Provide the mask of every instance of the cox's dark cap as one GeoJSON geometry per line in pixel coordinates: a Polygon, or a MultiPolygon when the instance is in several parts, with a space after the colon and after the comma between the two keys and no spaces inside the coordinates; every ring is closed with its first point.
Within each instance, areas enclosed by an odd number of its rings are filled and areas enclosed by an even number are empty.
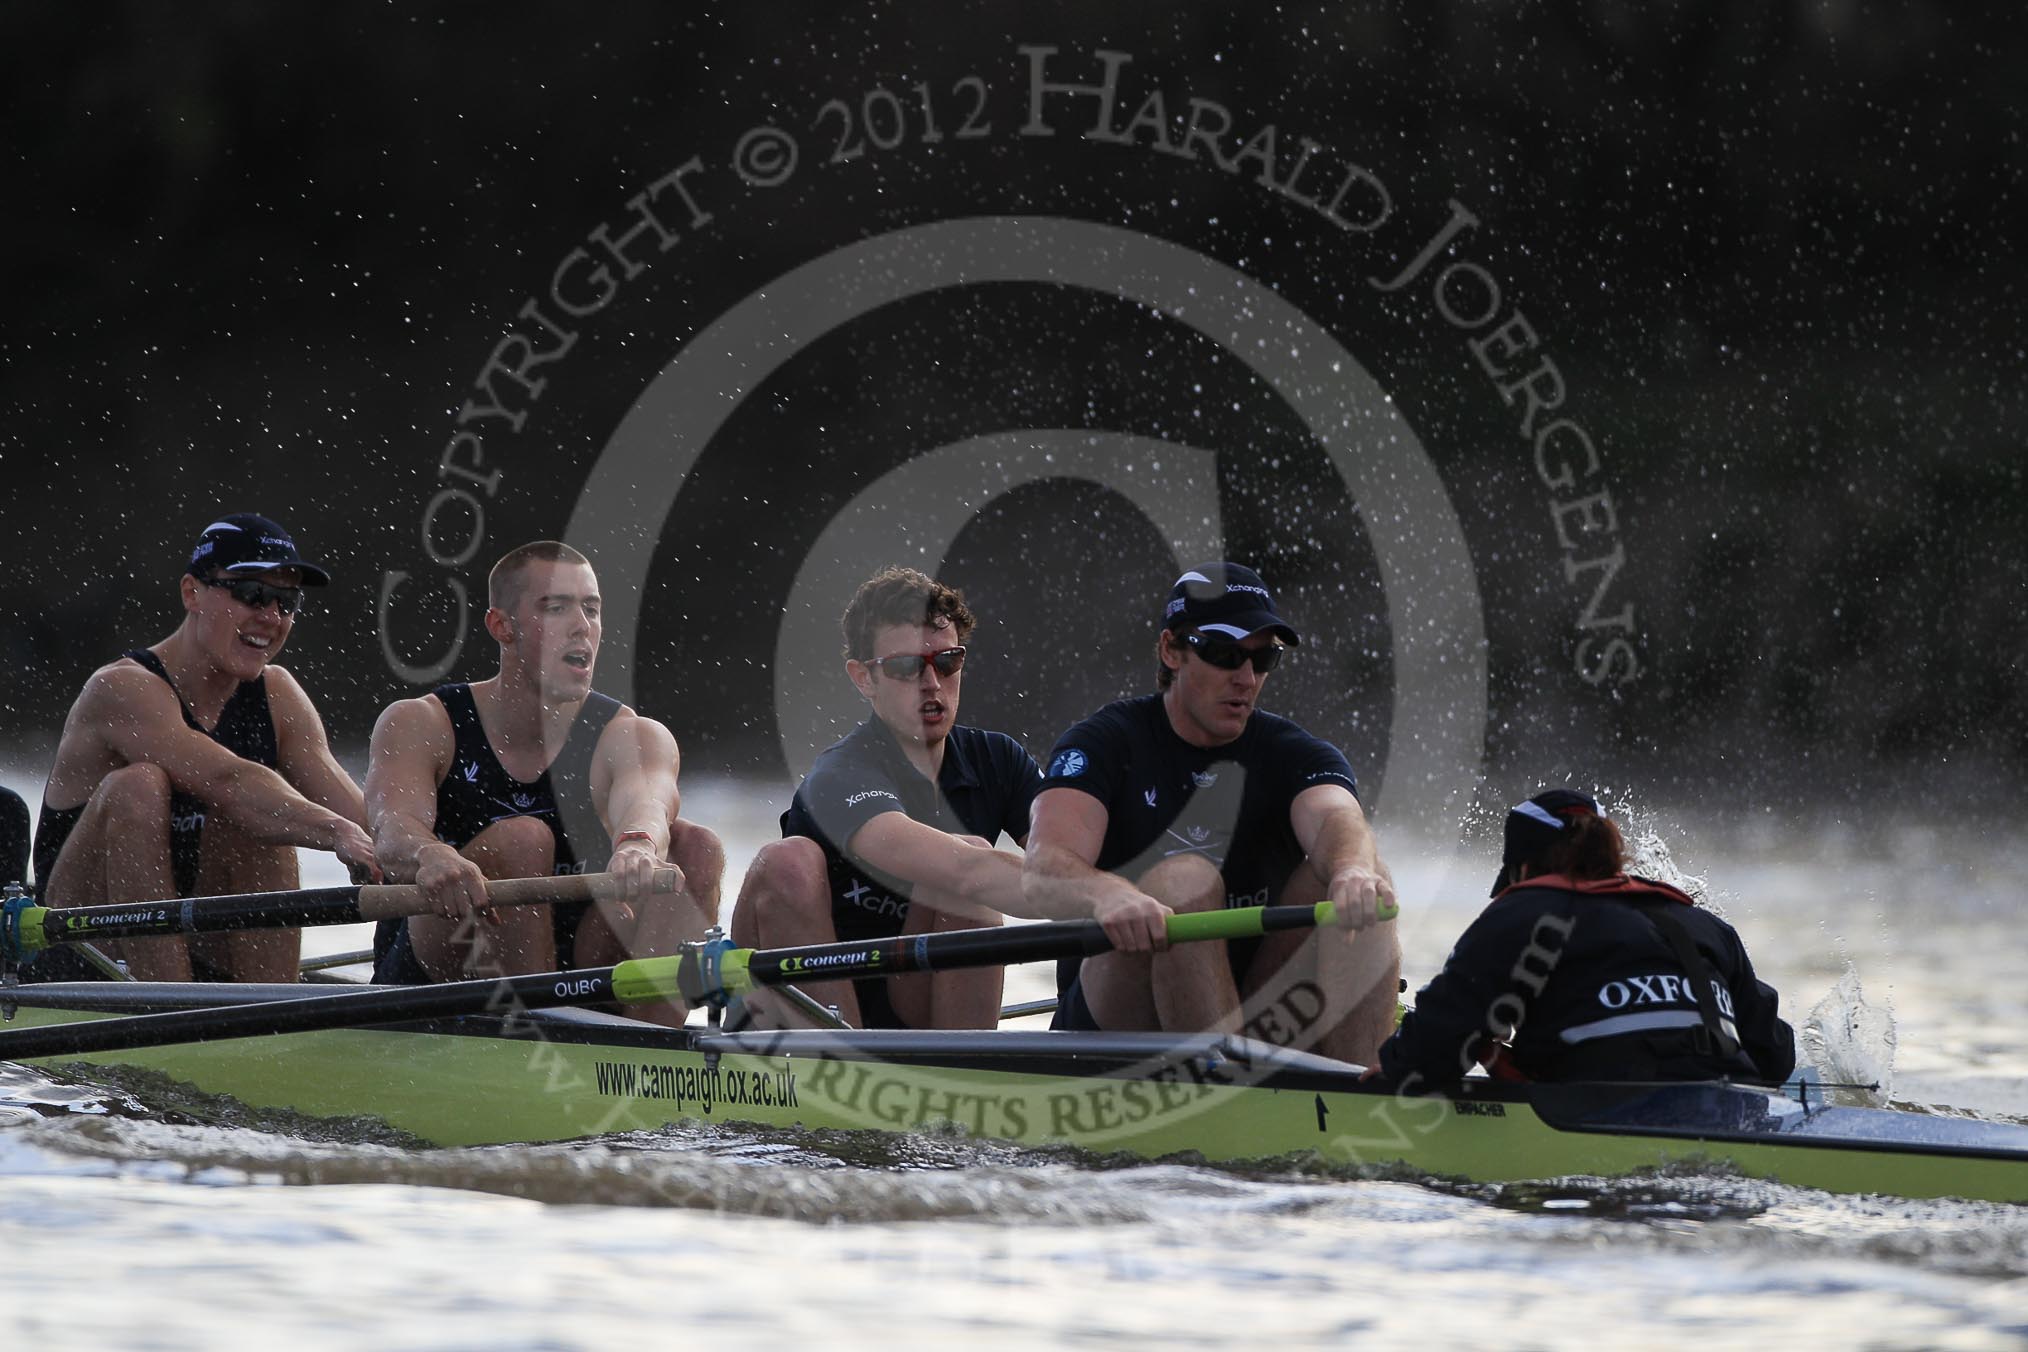
{"type": "Polygon", "coordinates": [[[1508,886],[1509,877],[1517,868],[1556,843],[1559,836],[1576,818],[1604,816],[1593,798],[1575,790],[1559,788],[1544,791],[1511,808],[1506,816],[1502,867],[1493,885],[1492,895],[1497,896],[1508,886]]]}
{"type": "Polygon", "coordinates": [[[1163,627],[1173,629],[1191,627],[1238,641],[1265,630],[1273,632],[1287,644],[1298,645],[1302,639],[1280,616],[1269,588],[1253,570],[1232,562],[1213,562],[1185,571],[1173,585],[1165,609],[1163,627]]]}
{"type": "Polygon", "coordinates": [[[238,513],[217,518],[203,529],[194,547],[186,571],[201,579],[215,570],[229,576],[248,576],[288,567],[299,569],[306,585],[323,586],[330,582],[329,571],[303,558],[290,534],[278,523],[256,514],[238,513]]]}

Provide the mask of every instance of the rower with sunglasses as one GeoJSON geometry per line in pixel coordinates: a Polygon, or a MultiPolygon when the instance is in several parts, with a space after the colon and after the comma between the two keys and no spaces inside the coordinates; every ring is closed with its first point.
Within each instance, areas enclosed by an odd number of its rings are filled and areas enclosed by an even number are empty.
{"type": "MultiPolygon", "coordinates": [[[[1004,914],[1035,915],[1023,899],[1020,856],[992,846],[1002,832],[1024,842],[1030,805],[1041,777],[1030,755],[1009,735],[957,724],[966,646],[975,621],[961,594],[914,569],[887,568],[860,586],[842,616],[846,673],[871,709],[865,722],[818,757],[782,818],[783,838],[758,852],[733,910],[732,941],[746,947],[800,946],[997,924],[1004,914]]],[[[803,990],[857,1027],[990,1028],[998,1023],[1003,969],[986,967],[865,980],[806,983],[803,990]]],[[[749,999],[755,1016],[780,1024],[795,1016],[764,991],[749,999]]],[[[1076,902],[1063,918],[1091,917],[1090,907],[1076,902]]]]}
{"type": "Polygon", "coordinates": [[[1146,931],[1104,955],[1060,967],[1058,1029],[1245,1031],[1365,1065],[1393,1025],[1400,956],[1392,922],[1378,918],[1395,898],[1359,802],[1352,770],[1341,750],[1257,706],[1267,676],[1300,639],[1255,571],[1224,561],[1186,571],[1169,591],[1157,644],[1157,693],[1112,703],[1067,731],[1057,743],[1034,812],[1025,873],[1030,897],[1045,902],[1058,895],[1136,897],[1157,902],[1146,931]],[[1340,923],[1319,931],[1286,931],[1249,941],[1165,946],[1162,917],[1169,912],[1271,904],[1309,904],[1334,901],[1340,923]]]}
{"type": "MultiPolygon", "coordinates": [[[[357,874],[379,877],[359,787],[333,757],[319,713],[299,683],[274,661],[293,632],[306,586],[327,586],[330,574],[303,558],[286,529],[259,514],[218,517],[201,532],[180,582],[181,624],[153,647],[133,649],[91,675],[68,715],[44,794],[34,846],[37,892],[66,907],[196,895],[293,889],[299,885],[296,847],[333,852],[357,874]]],[[[299,958],[298,930],[252,930],[238,933],[130,940],[104,944],[139,979],[295,981],[299,958]]],[[[39,956],[28,970],[38,979],[71,979],[97,974],[74,955],[58,948],[39,956]]]]}

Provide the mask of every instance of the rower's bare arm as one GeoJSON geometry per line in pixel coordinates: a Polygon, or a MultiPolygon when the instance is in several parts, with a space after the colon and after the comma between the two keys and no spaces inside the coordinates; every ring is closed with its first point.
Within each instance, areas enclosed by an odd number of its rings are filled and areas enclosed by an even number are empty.
{"type": "Polygon", "coordinates": [[[1034,801],[1023,873],[1025,900],[1033,914],[1049,918],[1098,918],[1116,948],[1130,953],[1167,947],[1166,921],[1171,910],[1118,875],[1095,868],[1110,817],[1102,802],[1079,789],[1046,789],[1034,801]]]}
{"type": "Polygon", "coordinates": [[[659,721],[625,710],[613,718],[602,735],[591,775],[592,802],[615,845],[607,870],[621,881],[626,897],[639,896],[651,890],[656,870],[668,870],[670,824],[680,809],[678,782],[680,754],[672,733],[659,721]]]}
{"type": "Polygon", "coordinates": [[[456,742],[448,714],[434,697],[425,696],[396,702],[383,711],[372,733],[364,797],[378,858],[391,880],[420,884],[437,914],[458,919],[486,906],[484,879],[478,866],[435,836],[436,788],[450,768],[456,742]]]}
{"type": "Polygon", "coordinates": [[[1325,885],[1327,899],[1334,904],[1339,926],[1362,930],[1378,923],[1381,905],[1395,903],[1391,884],[1380,862],[1375,838],[1358,799],[1343,786],[1319,783],[1297,795],[1291,805],[1291,824],[1310,868],[1325,885]]]}
{"type": "MultiPolygon", "coordinates": [[[[958,912],[989,920],[991,914],[1046,918],[1025,897],[1022,856],[949,834],[898,811],[883,812],[855,831],[847,843],[847,854],[881,874],[901,878],[926,891],[932,905],[945,898],[958,912]]],[[[1080,909],[1078,918],[1089,913],[1080,909]]]]}
{"type": "Polygon", "coordinates": [[[99,670],[87,683],[71,716],[75,724],[91,728],[117,762],[154,764],[165,772],[173,785],[258,841],[330,851],[349,865],[370,869],[374,861],[370,840],[359,823],[307,798],[273,769],[237,755],[185,722],[180,701],[165,683],[137,665],[117,664],[99,670]]]}
{"type": "Polygon", "coordinates": [[[366,821],[363,791],[333,754],[323,721],[306,691],[285,669],[270,664],[265,670],[271,711],[277,735],[279,770],[305,797],[364,826],[366,821]]]}

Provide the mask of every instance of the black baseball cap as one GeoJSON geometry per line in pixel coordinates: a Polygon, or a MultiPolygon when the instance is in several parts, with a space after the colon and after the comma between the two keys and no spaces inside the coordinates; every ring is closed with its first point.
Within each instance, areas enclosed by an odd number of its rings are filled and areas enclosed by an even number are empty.
{"type": "Polygon", "coordinates": [[[1280,617],[1270,590],[1253,570],[1232,562],[1213,562],[1185,571],[1172,587],[1165,608],[1163,626],[1170,629],[1191,628],[1237,640],[1265,630],[1273,632],[1287,644],[1300,645],[1300,635],[1280,617]]]}
{"type": "Polygon", "coordinates": [[[327,570],[302,558],[290,533],[276,522],[254,513],[237,513],[214,519],[200,534],[185,571],[203,580],[213,569],[226,576],[250,576],[290,566],[299,570],[306,585],[325,586],[331,580],[327,570]]]}
{"type": "Polygon", "coordinates": [[[1560,788],[1545,791],[1511,808],[1505,822],[1502,867],[1493,884],[1491,895],[1498,896],[1509,884],[1509,878],[1518,866],[1526,863],[1554,844],[1573,819],[1586,816],[1604,816],[1594,799],[1578,791],[1560,788]]]}

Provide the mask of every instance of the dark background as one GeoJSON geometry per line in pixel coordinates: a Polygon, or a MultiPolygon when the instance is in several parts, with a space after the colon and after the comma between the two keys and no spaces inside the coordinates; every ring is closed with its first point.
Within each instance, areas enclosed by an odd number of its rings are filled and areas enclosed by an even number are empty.
{"type": "MultiPolygon", "coordinates": [[[[2004,820],[2028,787],[2024,430],[2023,25],[2007,6],[1716,3],[1633,17],[1617,7],[1445,4],[1396,9],[1011,5],[632,7],[586,13],[498,7],[12,6],[0,18],[8,154],[0,162],[0,479],[12,573],[0,605],[0,750],[32,759],[93,666],[174,626],[174,583],[193,534],[221,510],[275,514],[341,576],[283,659],[316,695],[339,744],[355,748],[400,684],[380,655],[372,604],[383,569],[427,570],[417,529],[457,412],[489,350],[587,232],[692,153],[722,159],[741,129],[769,119],[805,132],[825,99],[980,74],[993,86],[993,138],[903,148],[766,193],[719,193],[709,234],[667,255],[591,321],[520,435],[486,440],[503,479],[470,580],[512,543],[560,532],[599,448],[642,387],[713,317],[783,271],[865,237],[954,216],[1022,211],[1127,225],[1206,253],[1271,286],[1343,341],[1399,404],[1443,474],[1475,559],[1490,645],[1489,773],[1502,794],[1542,773],[1572,773],[1718,812],[1974,809],[2004,820]],[[1616,596],[1635,603],[1642,675],[1600,689],[1572,661],[1584,586],[1570,584],[1514,417],[1422,294],[1387,302],[1359,288],[1361,254],[1249,181],[1143,150],[1007,135],[1026,113],[1023,43],[1055,45],[1095,75],[1094,48],[1131,51],[1136,86],[1225,102],[1238,125],[1312,136],[1389,183],[1400,217],[1384,256],[1428,238],[1457,198],[1482,218],[1469,248],[1536,323],[1601,451],[1629,557],[1616,596]]],[[[1044,286],[971,288],[890,306],[801,353],[733,414],[687,483],[654,558],[636,667],[639,703],[677,729],[691,769],[778,772],[769,666],[778,612],[804,551],[836,510],[882,471],[965,436],[1026,427],[1112,428],[1216,449],[1232,550],[1258,562],[1313,639],[1269,701],[1337,739],[1377,777],[1391,696],[1388,621],[1356,508],[1273,391],[1192,331],[1118,302],[1044,286]]],[[[989,617],[966,716],[1021,733],[1037,753],[1089,706],[1147,685],[1153,610],[1173,567],[1154,532],[1104,489],[1068,483],[1018,492],[968,528],[946,570],[989,617]]],[[[443,646],[426,616],[398,635],[420,661],[443,646]]],[[[475,643],[456,674],[489,670],[475,643]]]]}

